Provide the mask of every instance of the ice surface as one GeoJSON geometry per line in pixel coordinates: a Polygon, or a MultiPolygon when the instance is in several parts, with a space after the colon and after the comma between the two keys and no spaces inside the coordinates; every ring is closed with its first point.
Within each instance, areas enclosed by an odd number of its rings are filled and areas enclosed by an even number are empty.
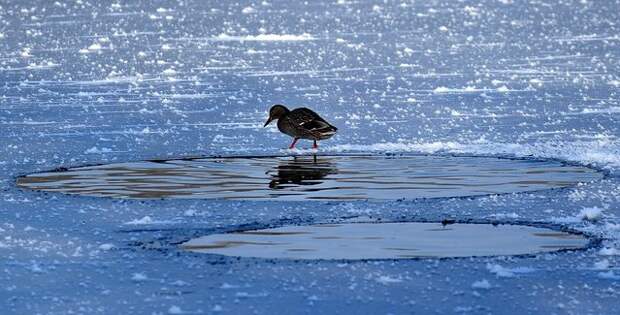
{"type": "Polygon", "coordinates": [[[620,218],[620,100],[620,4],[617,0],[603,1],[304,1],[172,1],[142,2],[107,0],[45,1],[44,0],[0,2],[0,302],[2,314],[166,314],[174,306],[187,313],[384,313],[416,313],[613,314],[619,308],[620,218]],[[386,202],[370,205],[366,202],[334,203],[179,200],[121,201],[40,193],[18,189],[13,182],[16,176],[68,166],[202,155],[278,155],[290,140],[273,129],[261,128],[272,103],[312,107],[340,129],[334,138],[320,143],[320,152],[412,152],[550,158],[602,168],[608,177],[597,182],[568,189],[490,197],[386,202]],[[601,246],[587,251],[510,259],[352,263],[260,263],[250,260],[208,258],[204,255],[181,253],[174,245],[199,235],[225,232],[249,226],[260,228],[343,220],[361,215],[377,220],[439,221],[448,218],[564,225],[603,238],[601,246]],[[501,278],[488,270],[487,264],[536,270],[501,278]],[[603,210],[595,221],[581,219],[581,210],[596,207],[603,210]],[[473,289],[471,284],[488,279],[491,290],[473,289]],[[608,271],[592,268],[603,259],[610,261],[608,271]],[[149,216],[151,224],[125,224],[149,216]],[[237,296],[238,292],[268,295],[256,298],[237,296]],[[146,274],[147,281],[132,281],[133,274],[146,274]],[[382,284],[382,276],[403,281],[382,284]],[[115,244],[111,250],[100,249],[101,244],[115,244]],[[225,282],[239,288],[222,289],[225,282]]]}

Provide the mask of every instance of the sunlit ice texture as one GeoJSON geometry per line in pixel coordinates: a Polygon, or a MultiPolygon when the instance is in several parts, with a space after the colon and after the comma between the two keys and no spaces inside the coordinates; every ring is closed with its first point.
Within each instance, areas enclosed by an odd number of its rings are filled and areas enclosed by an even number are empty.
{"type": "Polygon", "coordinates": [[[257,128],[270,104],[308,105],[327,115],[342,131],[326,145],[345,151],[349,145],[401,144],[452,143],[469,146],[461,150],[490,152],[489,145],[516,154],[533,153],[617,164],[616,158],[606,156],[600,142],[617,151],[615,118],[620,107],[617,101],[618,69],[614,3],[568,3],[528,5],[496,3],[463,4],[437,3],[316,3],[239,4],[188,2],[125,4],[110,2],[41,4],[6,6],[3,11],[2,70],[3,123],[11,144],[34,132],[40,145],[63,146],[65,142],[90,144],[84,151],[134,151],[165,155],[171,139],[189,152],[269,150],[285,148],[286,141],[271,127],[266,134],[257,128]],[[573,14],[582,7],[581,16],[573,14]],[[560,151],[569,142],[575,144],[560,151]]]}
{"type": "Polygon", "coordinates": [[[351,313],[455,312],[612,314],[618,308],[619,198],[619,159],[620,11],[618,1],[379,1],[240,2],[182,1],[137,2],[80,0],[76,1],[5,1],[0,4],[0,247],[2,258],[0,298],[3,314],[56,313],[292,313],[296,312],[329,313],[344,309],[351,313]],[[567,189],[473,198],[397,201],[372,203],[185,200],[141,201],[75,197],[19,189],[14,185],[17,176],[64,167],[193,156],[288,154],[289,139],[272,127],[262,128],[270,104],[311,107],[339,128],[336,136],[321,143],[321,152],[408,152],[548,158],[596,167],[608,174],[603,180],[567,189]],[[262,263],[181,252],[177,245],[197,236],[234,231],[242,227],[263,228],[337,222],[353,217],[398,221],[484,220],[506,222],[541,222],[555,227],[568,226],[601,238],[600,245],[584,251],[508,259],[502,258],[356,263],[262,263]]]}

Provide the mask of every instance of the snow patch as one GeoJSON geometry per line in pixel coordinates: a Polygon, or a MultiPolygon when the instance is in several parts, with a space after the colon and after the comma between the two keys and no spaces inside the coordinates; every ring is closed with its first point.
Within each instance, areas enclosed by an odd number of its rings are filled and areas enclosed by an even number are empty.
{"type": "Polygon", "coordinates": [[[593,267],[597,270],[605,270],[609,268],[610,267],[610,263],[609,260],[605,259],[603,259],[603,260],[595,262],[593,267]]]}
{"type": "Polygon", "coordinates": [[[615,256],[620,255],[620,250],[615,248],[607,247],[603,247],[605,248],[600,249],[598,253],[599,255],[606,256],[615,256]]]}
{"type": "Polygon", "coordinates": [[[474,289],[483,289],[487,290],[492,288],[492,287],[489,281],[485,279],[477,281],[476,281],[470,286],[474,289]]]}
{"type": "Polygon", "coordinates": [[[386,285],[394,283],[398,283],[402,282],[402,280],[398,278],[394,278],[389,276],[378,276],[380,277],[376,278],[376,281],[382,284],[386,285]]]}
{"type": "Polygon", "coordinates": [[[599,220],[602,214],[603,210],[597,207],[584,207],[578,214],[574,216],[565,217],[553,218],[554,221],[560,223],[577,223],[583,221],[589,221],[594,222],[599,220]]]}
{"type": "Polygon", "coordinates": [[[509,92],[510,90],[507,86],[503,85],[505,86],[498,87],[497,90],[499,92],[506,93],[504,92],[509,92]]]}
{"type": "Polygon", "coordinates": [[[613,271],[609,270],[611,271],[603,272],[599,273],[598,276],[599,278],[603,279],[616,280],[620,280],[620,275],[616,275],[613,271]]]}
{"type": "Polygon", "coordinates": [[[601,108],[586,108],[582,109],[581,114],[613,114],[620,113],[620,107],[616,106],[609,106],[611,107],[601,108]]]}
{"type": "Polygon", "coordinates": [[[579,162],[585,164],[591,164],[612,170],[620,170],[620,140],[605,138],[592,141],[577,141],[567,142],[551,141],[532,143],[509,143],[493,142],[482,139],[466,143],[450,141],[420,142],[387,142],[371,144],[347,144],[337,145],[327,148],[336,152],[408,152],[431,153],[461,153],[487,155],[497,155],[532,156],[544,158],[553,158],[579,162]]]}
{"type": "Polygon", "coordinates": [[[149,216],[145,216],[140,219],[135,219],[131,221],[124,223],[127,225],[136,225],[151,224],[154,222],[152,218],[149,216]]]}
{"type": "Polygon", "coordinates": [[[139,282],[148,280],[148,277],[143,273],[134,273],[131,278],[132,281],[139,282]]]}
{"type": "Polygon", "coordinates": [[[586,207],[581,210],[578,216],[583,220],[592,221],[597,221],[601,216],[603,211],[604,210],[597,207],[586,207]]]}
{"type": "Polygon", "coordinates": [[[181,308],[179,306],[173,305],[168,310],[168,314],[183,314],[183,312],[181,308]]]}
{"type": "Polygon", "coordinates": [[[176,70],[170,68],[165,70],[161,73],[164,75],[169,76],[173,76],[177,74],[176,70]]]}
{"type": "Polygon", "coordinates": [[[248,6],[248,7],[243,8],[242,11],[243,14],[251,14],[256,13],[256,9],[253,8],[248,6]]]}
{"type": "Polygon", "coordinates": [[[104,243],[106,244],[101,244],[99,247],[100,251],[101,250],[107,251],[113,249],[115,246],[113,244],[109,243],[104,243]]]}
{"type": "Polygon", "coordinates": [[[526,267],[507,268],[502,266],[498,264],[494,264],[488,263],[486,267],[490,272],[494,274],[498,277],[513,277],[517,274],[529,273],[535,271],[535,269],[526,267]]]}
{"type": "Polygon", "coordinates": [[[237,36],[233,36],[225,34],[221,34],[213,38],[208,39],[214,41],[306,41],[315,40],[317,39],[309,34],[305,33],[300,35],[282,34],[263,34],[255,35],[237,36]]]}
{"type": "Polygon", "coordinates": [[[99,148],[94,146],[86,150],[84,153],[89,154],[99,154],[112,152],[112,150],[108,148],[99,148]]]}
{"type": "Polygon", "coordinates": [[[450,88],[443,86],[442,86],[435,88],[432,93],[438,94],[457,93],[472,93],[486,91],[483,89],[478,89],[474,87],[470,86],[469,86],[462,88],[450,88]]]}
{"type": "Polygon", "coordinates": [[[98,43],[94,43],[88,47],[88,50],[91,51],[97,51],[102,49],[102,46],[98,43]]]}
{"type": "Polygon", "coordinates": [[[499,213],[491,215],[489,216],[498,219],[517,219],[521,217],[519,214],[512,212],[510,213],[499,213]]]}

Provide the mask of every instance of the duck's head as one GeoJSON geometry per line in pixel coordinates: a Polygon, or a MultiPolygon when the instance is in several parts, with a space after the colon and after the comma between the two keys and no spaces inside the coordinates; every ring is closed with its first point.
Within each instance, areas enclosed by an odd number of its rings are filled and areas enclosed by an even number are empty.
{"type": "Polygon", "coordinates": [[[270,108],[269,115],[269,117],[264,126],[265,127],[270,124],[273,120],[277,120],[278,119],[290,111],[284,105],[276,104],[270,108]]]}

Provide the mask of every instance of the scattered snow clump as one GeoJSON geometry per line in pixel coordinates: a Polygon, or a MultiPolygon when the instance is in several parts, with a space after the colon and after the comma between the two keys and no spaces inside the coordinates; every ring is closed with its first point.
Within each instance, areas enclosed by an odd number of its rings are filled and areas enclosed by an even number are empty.
{"type": "Polygon", "coordinates": [[[143,218],[130,221],[124,224],[140,225],[141,224],[149,224],[153,223],[153,219],[149,216],[144,216],[143,218]]]}
{"type": "Polygon", "coordinates": [[[102,47],[99,43],[95,43],[91,45],[88,48],[89,51],[94,51],[101,50],[102,48],[102,47]]]}
{"type": "Polygon", "coordinates": [[[218,41],[300,41],[315,40],[315,38],[309,34],[294,35],[288,34],[261,34],[257,35],[237,36],[233,36],[225,34],[221,34],[209,40],[218,41]]]}
{"type": "Polygon", "coordinates": [[[393,278],[389,276],[381,276],[376,279],[377,283],[378,282],[385,285],[393,283],[397,283],[402,282],[402,280],[397,278],[393,278]]]}
{"type": "Polygon", "coordinates": [[[245,14],[251,14],[256,12],[256,9],[255,9],[251,7],[244,7],[246,8],[242,9],[242,13],[245,14]]]}
{"type": "Polygon", "coordinates": [[[488,280],[484,279],[482,280],[476,281],[472,284],[472,288],[477,289],[489,289],[492,287],[488,280]]]}
{"type": "Polygon", "coordinates": [[[534,269],[527,267],[506,268],[498,264],[494,264],[488,263],[486,267],[489,271],[499,277],[513,277],[516,275],[514,274],[523,273],[527,273],[532,272],[535,270],[534,269]]]}
{"type": "Polygon", "coordinates": [[[131,280],[136,281],[144,281],[148,279],[148,277],[143,273],[134,273],[131,278],[131,280]]]}
{"type": "Polygon", "coordinates": [[[620,250],[619,250],[615,248],[605,247],[601,249],[600,249],[598,253],[599,255],[606,256],[611,256],[620,255],[620,250]]]}
{"type": "Polygon", "coordinates": [[[98,148],[94,146],[90,148],[85,151],[86,154],[96,154],[112,152],[112,150],[108,148],[98,148]]]}
{"type": "Polygon", "coordinates": [[[450,89],[446,87],[442,86],[436,88],[432,91],[435,93],[445,93],[450,92],[450,89]]]}
{"type": "Polygon", "coordinates": [[[594,263],[594,269],[599,270],[605,270],[609,268],[610,264],[609,260],[605,259],[602,260],[594,263]]]}
{"type": "Polygon", "coordinates": [[[170,307],[168,311],[169,314],[182,314],[183,312],[181,308],[178,306],[174,305],[170,307]]]}
{"type": "Polygon", "coordinates": [[[597,207],[586,207],[581,210],[578,216],[581,220],[592,221],[596,221],[600,219],[603,210],[597,207]]]}
{"type": "Polygon", "coordinates": [[[114,245],[110,243],[104,243],[106,244],[101,244],[99,247],[99,249],[106,251],[110,250],[115,247],[114,246],[114,245]]]}
{"type": "Polygon", "coordinates": [[[616,280],[620,280],[620,275],[618,275],[614,274],[614,272],[610,270],[610,271],[598,273],[598,277],[604,279],[616,280]]]}
{"type": "Polygon", "coordinates": [[[165,70],[161,73],[167,76],[172,76],[176,74],[177,72],[173,69],[170,68],[165,70]]]}

